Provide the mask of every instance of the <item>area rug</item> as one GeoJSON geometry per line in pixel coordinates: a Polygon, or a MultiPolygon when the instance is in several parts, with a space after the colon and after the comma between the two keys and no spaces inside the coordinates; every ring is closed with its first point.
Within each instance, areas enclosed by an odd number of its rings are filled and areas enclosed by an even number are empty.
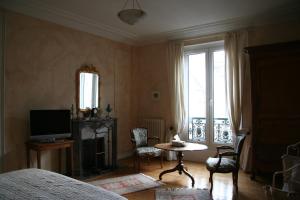
{"type": "Polygon", "coordinates": [[[134,192],[148,189],[161,186],[163,183],[160,182],[151,177],[145,175],[141,173],[139,174],[130,175],[119,177],[106,179],[89,182],[90,184],[101,187],[110,191],[120,194],[120,195],[134,192]]]}
{"type": "Polygon", "coordinates": [[[162,189],[164,188],[160,189],[156,189],[155,196],[156,196],[156,200],[212,200],[212,198],[208,190],[206,189],[199,189],[179,188],[168,188],[162,189]]]}

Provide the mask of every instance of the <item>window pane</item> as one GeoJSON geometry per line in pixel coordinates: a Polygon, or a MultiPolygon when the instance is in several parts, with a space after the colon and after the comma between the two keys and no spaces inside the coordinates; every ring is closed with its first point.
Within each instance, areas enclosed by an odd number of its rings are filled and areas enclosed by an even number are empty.
{"type": "Polygon", "coordinates": [[[206,112],[206,61],[205,59],[207,54],[203,53],[192,55],[188,55],[189,71],[189,111],[188,109],[189,115],[189,138],[195,140],[204,141],[206,137],[205,136],[206,112]]]}
{"type": "Polygon", "coordinates": [[[232,143],[232,133],[230,129],[229,121],[227,113],[226,101],[225,90],[225,55],[224,51],[217,51],[213,52],[213,66],[214,66],[213,70],[214,82],[213,80],[214,86],[214,138],[214,142],[217,143],[232,143]]]}

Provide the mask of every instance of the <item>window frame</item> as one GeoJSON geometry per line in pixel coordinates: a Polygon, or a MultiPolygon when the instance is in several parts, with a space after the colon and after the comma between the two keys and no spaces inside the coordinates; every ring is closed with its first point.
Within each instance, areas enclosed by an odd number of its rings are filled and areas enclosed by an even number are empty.
{"type": "MultiPolygon", "coordinates": [[[[221,50],[225,51],[224,46],[224,41],[223,40],[219,41],[202,44],[190,45],[184,47],[184,70],[188,73],[185,73],[185,83],[187,83],[185,86],[185,98],[186,102],[189,102],[189,62],[188,56],[198,54],[205,53],[205,57],[206,61],[205,63],[206,79],[206,131],[205,137],[205,141],[201,141],[191,140],[189,137],[189,128],[188,126],[187,137],[188,142],[205,144],[211,147],[215,147],[221,145],[225,145],[232,146],[234,143],[218,143],[214,142],[214,126],[213,122],[214,118],[214,66],[213,53],[217,51],[221,51],[221,50]]],[[[187,111],[188,123],[189,125],[189,103],[187,103],[186,107],[187,111]]]]}

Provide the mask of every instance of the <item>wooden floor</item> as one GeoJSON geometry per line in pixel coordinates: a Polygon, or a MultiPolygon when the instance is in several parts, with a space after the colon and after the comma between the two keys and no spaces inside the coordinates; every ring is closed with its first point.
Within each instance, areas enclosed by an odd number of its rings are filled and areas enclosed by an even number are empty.
{"type": "MultiPolygon", "coordinates": [[[[250,176],[240,170],[238,183],[239,187],[239,191],[237,197],[233,189],[232,178],[231,174],[214,174],[214,179],[213,200],[230,200],[234,199],[247,200],[258,200],[265,199],[264,196],[263,185],[266,184],[262,181],[254,181],[250,180],[250,176]]],[[[187,168],[189,173],[192,174],[195,180],[195,188],[205,188],[209,189],[210,185],[208,181],[209,177],[209,174],[204,164],[193,162],[185,161],[184,163],[187,168]]],[[[143,173],[156,179],[158,179],[159,173],[163,170],[173,168],[177,164],[176,161],[164,161],[164,166],[162,170],[158,160],[151,160],[148,164],[147,161],[142,162],[141,169],[140,173],[143,173]]],[[[168,188],[172,187],[179,188],[186,187],[191,188],[191,181],[188,177],[184,175],[180,175],[176,172],[172,172],[174,173],[165,174],[161,180],[166,184],[162,187],[168,188]]],[[[127,159],[119,162],[119,169],[113,172],[86,180],[87,181],[98,179],[102,179],[116,177],[130,174],[137,173],[133,168],[133,163],[132,159],[127,159]]],[[[123,195],[130,200],[155,200],[155,189],[150,189],[148,190],[127,194],[123,195]]]]}

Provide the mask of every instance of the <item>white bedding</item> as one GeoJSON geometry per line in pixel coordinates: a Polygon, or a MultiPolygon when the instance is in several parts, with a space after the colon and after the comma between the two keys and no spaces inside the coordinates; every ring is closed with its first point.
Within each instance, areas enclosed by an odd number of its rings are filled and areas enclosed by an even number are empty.
{"type": "Polygon", "coordinates": [[[92,185],[67,177],[63,175],[48,171],[39,169],[27,169],[9,172],[8,173],[0,174],[0,199],[3,200],[47,200],[114,200],[122,200],[127,199],[117,194],[92,185]]]}

